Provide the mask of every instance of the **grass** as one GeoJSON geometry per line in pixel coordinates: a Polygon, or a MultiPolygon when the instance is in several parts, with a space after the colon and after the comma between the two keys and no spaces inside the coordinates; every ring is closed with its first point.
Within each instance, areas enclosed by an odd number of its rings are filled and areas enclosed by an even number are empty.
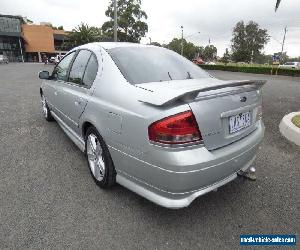
{"type": "Polygon", "coordinates": [[[300,115],[296,115],[296,116],[292,118],[292,122],[298,127],[300,128],[300,115]]]}

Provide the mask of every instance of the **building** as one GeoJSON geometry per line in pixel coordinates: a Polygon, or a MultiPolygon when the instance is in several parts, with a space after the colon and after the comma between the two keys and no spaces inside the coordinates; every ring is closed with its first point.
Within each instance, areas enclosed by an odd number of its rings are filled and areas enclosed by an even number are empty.
{"type": "Polygon", "coordinates": [[[51,23],[44,23],[38,25],[29,23],[25,20],[27,19],[20,16],[0,15],[0,54],[6,55],[9,59],[9,61],[18,61],[41,62],[45,59],[57,55],[62,55],[67,52],[63,45],[65,40],[67,39],[67,32],[63,30],[59,30],[53,29],[51,23]]]}
{"type": "Polygon", "coordinates": [[[33,62],[42,62],[46,58],[52,57],[52,56],[65,54],[66,52],[63,47],[63,42],[66,40],[67,34],[64,30],[55,30],[48,26],[42,25],[22,24],[22,35],[24,42],[25,49],[26,55],[26,61],[33,62]]]}
{"type": "Polygon", "coordinates": [[[72,48],[67,48],[64,44],[64,43],[67,39],[67,34],[69,33],[63,30],[55,30],[54,28],[53,33],[54,43],[55,53],[61,55],[59,54],[64,54],[66,53],[66,49],[68,50],[72,48]]]}
{"type": "Polygon", "coordinates": [[[43,57],[45,56],[49,57],[54,55],[55,49],[54,50],[53,33],[52,28],[47,26],[41,25],[35,25],[23,24],[22,27],[22,35],[24,43],[24,45],[26,53],[26,61],[33,62],[31,61],[38,62],[42,62],[43,57]]]}
{"type": "Polygon", "coordinates": [[[15,62],[16,61],[24,61],[24,51],[21,34],[21,26],[24,21],[22,17],[21,16],[1,15],[0,16],[0,53],[1,55],[5,55],[8,57],[9,61],[15,62]]]}

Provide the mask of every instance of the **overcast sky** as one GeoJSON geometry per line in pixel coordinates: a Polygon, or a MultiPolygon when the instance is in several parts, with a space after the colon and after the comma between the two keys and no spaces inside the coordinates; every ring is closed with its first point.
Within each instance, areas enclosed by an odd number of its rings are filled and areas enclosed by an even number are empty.
{"type": "MultiPolygon", "coordinates": [[[[282,41],[285,26],[288,26],[285,49],[289,56],[300,56],[300,0],[283,0],[279,9],[275,14],[274,10],[275,0],[179,0],[142,0],[142,8],[147,12],[149,30],[147,37],[142,39],[142,43],[149,43],[149,36],[154,41],[167,43],[174,37],[181,37],[181,31],[180,26],[184,26],[184,36],[191,36],[187,40],[203,46],[208,45],[208,40],[218,48],[218,56],[222,55],[226,47],[230,47],[230,42],[233,27],[238,21],[243,20],[247,22],[253,20],[258,23],[261,27],[266,28],[271,36],[270,42],[265,48],[265,53],[272,54],[281,50],[280,42],[282,41]],[[200,31],[200,34],[190,35],[200,31]]],[[[95,26],[101,27],[102,23],[108,19],[104,13],[108,6],[109,0],[0,0],[0,13],[25,16],[37,23],[44,21],[50,22],[56,26],[63,25],[65,29],[70,30],[82,22],[95,26]]]]}

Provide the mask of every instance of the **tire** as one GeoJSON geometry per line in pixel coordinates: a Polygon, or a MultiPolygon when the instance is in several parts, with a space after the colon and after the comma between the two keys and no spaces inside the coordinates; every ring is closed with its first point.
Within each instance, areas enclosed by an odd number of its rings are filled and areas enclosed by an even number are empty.
{"type": "Polygon", "coordinates": [[[53,121],[54,119],[51,114],[45,98],[43,94],[41,95],[42,109],[42,110],[44,118],[48,121],[53,121]]]}
{"type": "Polygon", "coordinates": [[[116,172],[113,163],[112,159],[107,146],[103,139],[95,127],[91,126],[87,130],[85,138],[85,152],[90,172],[95,182],[99,187],[104,188],[108,188],[112,186],[116,183],[116,172]]]}

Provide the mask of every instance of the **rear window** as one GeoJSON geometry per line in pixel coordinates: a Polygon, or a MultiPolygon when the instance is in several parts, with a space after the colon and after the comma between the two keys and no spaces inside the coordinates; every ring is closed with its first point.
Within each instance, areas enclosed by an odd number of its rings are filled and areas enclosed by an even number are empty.
{"type": "Polygon", "coordinates": [[[165,81],[178,80],[191,79],[208,78],[209,76],[206,72],[190,61],[174,52],[163,48],[148,46],[150,47],[122,47],[109,49],[108,52],[128,82],[135,84],[139,84],[143,83],[165,81]]]}

